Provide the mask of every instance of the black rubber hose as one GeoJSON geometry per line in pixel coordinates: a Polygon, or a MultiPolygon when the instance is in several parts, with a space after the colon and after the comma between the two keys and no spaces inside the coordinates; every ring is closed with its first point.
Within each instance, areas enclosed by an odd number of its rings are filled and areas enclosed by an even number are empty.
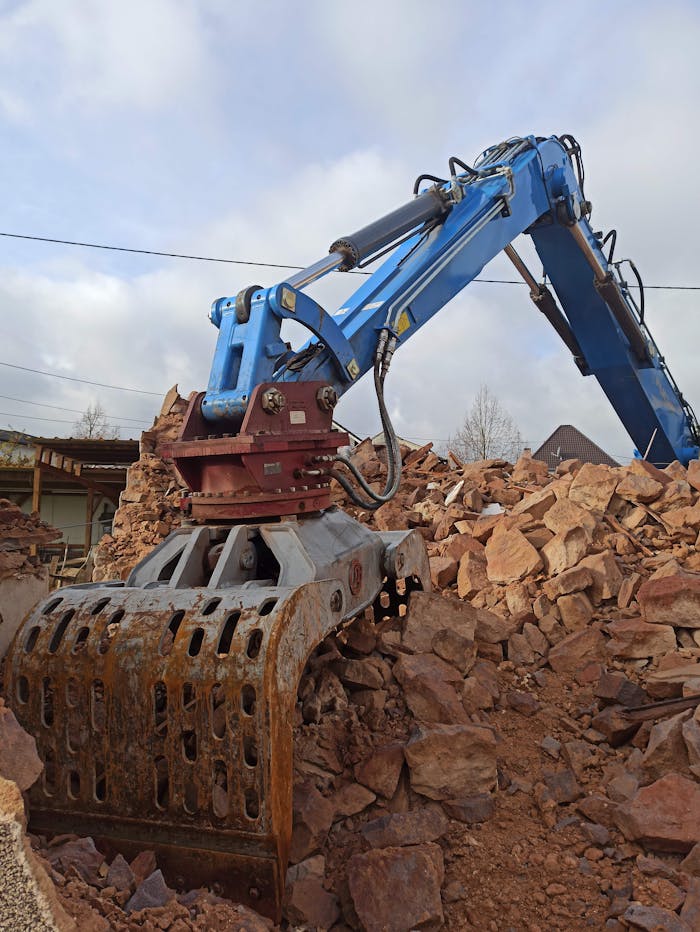
{"type": "Polygon", "coordinates": [[[431,174],[425,173],[417,177],[414,183],[413,193],[416,197],[419,192],[420,183],[425,180],[431,181],[437,184],[447,184],[448,181],[431,174]]]}
{"type": "Polygon", "coordinates": [[[613,255],[616,244],[617,235],[617,231],[615,229],[611,229],[602,240],[601,247],[605,245],[609,241],[607,240],[612,240],[607,259],[608,264],[612,264],[613,255]]]}
{"type": "Polygon", "coordinates": [[[479,178],[483,174],[478,170],[473,168],[460,159],[454,156],[450,157],[448,162],[451,176],[455,176],[457,174],[455,170],[455,165],[458,165],[466,173],[473,177],[479,178]]]}
{"type": "Polygon", "coordinates": [[[392,499],[399,488],[402,470],[400,447],[386,407],[383,388],[386,372],[382,373],[384,364],[386,344],[383,351],[376,353],[374,365],[374,383],[387,451],[387,477],[383,491],[376,493],[366,481],[353,462],[339,454],[334,457],[334,461],[346,467],[353,475],[364,492],[370,496],[370,501],[363,500],[350,483],[348,479],[336,470],[329,470],[329,474],[339,482],[354,503],[368,510],[374,510],[392,499]]]}

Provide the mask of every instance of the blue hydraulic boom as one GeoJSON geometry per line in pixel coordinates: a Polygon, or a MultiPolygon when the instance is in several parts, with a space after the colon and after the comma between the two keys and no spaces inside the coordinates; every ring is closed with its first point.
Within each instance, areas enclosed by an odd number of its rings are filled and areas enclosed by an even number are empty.
{"type": "MultiPolygon", "coordinates": [[[[290,402],[291,383],[315,383],[320,408],[330,411],[340,395],[373,368],[382,421],[390,439],[393,435],[383,401],[383,382],[394,351],[479,274],[491,259],[504,250],[529,286],[531,298],[555,328],[583,375],[594,374],[636,445],[652,463],[686,462],[698,455],[700,432],[695,416],[676,385],[645,323],[643,287],[634,263],[628,263],[640,286],[638,301],[623,276],[623,263],[614,261],[615,231],[604,238],[590,226],[591,203],[584,196],[580,146],[568,136],[514,138],[486,150],[472,167],[454,156],[449,161],[449,178],[419,175],[411,201],[356,233],[335,240],[327,256],[272,288],[253,287],[213,303],[210,320],[220,329],[207,392],[198,397],[184,441],[198,435],[252,437],[245,420],[254,402],[269,416],[256,423],[253,435],[275,434],[280,442],[288,432],[313,426],[301,409],[298,391],[290,402]],[[303,291],[307,285],[332,271],[348,271],[374,261],[388,252],[389,256],[341,308],[327,311],[303,291]],[[538,283],[511,244],[522,233],[530,234],[552,288],[538,283]],[[296,353],[280,339],[280,326],[286,318],[303,324],[314,336],[296,353]]],[[[289,488],[317,491],[333,476],[350,490],[347,462],[317,443],[305,458],[275,460],[266,486],[281,500],[278,508],[267,502],[263,514],[279,513],[289,488]]],[[[201,447],[201,442],[173,450],[179,466],[198,495],[231,491],[231,480],[222,474],[226,445],[201,447]]],[[[393,480],[383,494],[385,501],[401,473],[394,442],[388,445],[393,480]]],[[[357,500],[378,507],[369,489],[357,500]]],[[[304,444],[296,432],[297,448],[304,444]]]]}

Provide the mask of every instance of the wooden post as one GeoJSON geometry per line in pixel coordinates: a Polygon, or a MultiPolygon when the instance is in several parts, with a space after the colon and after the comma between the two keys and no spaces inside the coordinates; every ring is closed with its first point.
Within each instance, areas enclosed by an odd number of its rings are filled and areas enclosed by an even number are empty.
{"type": "Polygon", "coordinates": [[[86,500],[86,520],[84,544],[85,546],[85,556],[87,557],[90,551],[92,536],[92,523],[94,512],[94,491],[92,488],[88,488],[86,500]]]}
{"type": "MultiPolygon", "coordinates": [[[[40,463],[41,449],[37,448],[35,456],[35,462],[33,470],[32,508],[32,511],[40,512],[41,503],[42,480],[40,463]]],[[[37,556],[37,546],[33,543],[30,547],[30,556],[37,556]]]]}

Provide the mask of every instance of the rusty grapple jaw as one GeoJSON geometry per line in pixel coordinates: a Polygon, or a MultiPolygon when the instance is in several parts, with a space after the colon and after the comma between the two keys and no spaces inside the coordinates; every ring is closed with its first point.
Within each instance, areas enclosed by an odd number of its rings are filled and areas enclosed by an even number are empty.
{"type": "Polygon", "coordinates": [[[179,528],[134,569],[126,583],[75,585],[59,590],[34,608],[17,634],[7,658],[7,697],[23,727],[35,736],[45,772],[30,791],[31,828],[41,834],[72,832],[92,836],[107,854],[119,850],[128,857],[145,848],[154,849],[168,881],[180,887],[206,885],[279,921],[292,826],[292,729],[298,684],[310,652],[332,631],[367,608],[395,616],[412,588],[431,588],[423,540],[416,531],[376,534],[336,509],[318,515],[275,523],[179,528]]]}

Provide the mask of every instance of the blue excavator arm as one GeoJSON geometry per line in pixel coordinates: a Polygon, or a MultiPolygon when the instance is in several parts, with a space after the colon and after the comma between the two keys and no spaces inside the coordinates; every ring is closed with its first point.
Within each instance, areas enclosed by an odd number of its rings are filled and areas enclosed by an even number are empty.
{"type": "Polygon", "coordinates": [[[504,249],[530,286],[533,299],[565,342],[582,372],[595,374],[641,451],[650,446],[651,461],[686,460],[697,453],[697,427],[646,329],[643,313],[589,225],[576,145],[565,138],[511,140],[488,151],[473,167],[451,158],[448,179],[418,178],[413,200],[355,234],[335,240],[327,257],[272,288],[250,287],[212,307],[219,334],[208,391],[192,394],[179,438],[159,448],[174,461],[187,487],[180,504],[190,520],[176,529],[122,581],[65,587],[35,607],[18,633],[5,659],[6,694],[21,699],[15,706],[19,723],[35,736],[47,779],[31,788],[32,831],[42,835],[76,829],[103,838],[128,857],[148,839],[170,881],[185,872],[195,886],[221,884],[223,893],[280,922],[293,823],[295,705],[307,660],[322,641],[357,617],[399,618],[417,590],[431,590],[430,565],[419,528],[376,532],[336,507],[336,480],[362,509],[379,509],[399,488],[403,460],[384,402],[383,383],[394,351],[476,276],[490,259],[504,249]],[[367,482],[353,458],[342,455],[349,436],[333,427],[333,404],[363,373],[371,370],[387,442],[385,488],[367,482]],[[331,270],[349,270],[385,253],[385,262],[341,308],[328,313],[306,294],[303,287],[331,270]],[[537,283],[511,244],[524,231],[532,236],[554,290],[537,283]],[[287,318],[302,322],[313,336],[297,353],[282,342],[280,327],[287,318]],[[89,698],[85,717],[73,697],[89,698]]]}
{"type": "Polygon", "coordinates": [[[589,225],[590,205],[584,195],[580,149],[572,136],[512,139],[485,151],[473,167],[452,157],[448,179],[419,176],[411,201],[362,230],[333,242],[328,256],[272,288],[253,287],[214,303],[210,319],[220,329],[208,389],[200,405],[204,420],[235,429],[243,417],[254,389],[260,383],[320,380],[330,384],[339,396],[373,366],[383,379],[395,348],[403,343],[481,272],[489,261],[504,250],[530,287],[530,296],[558,332],[583,375],[594,374],[636,446],[652,463],[665,464],[677,459],[684,463],[698,455],[700,436],[694,414],[677,387],[645,323],[643,301],[636,301],[603,238],[589,225]],[[388,251],[390,256],[340,308],[328,312],[303,291],[305,286],[331,271],[346,271],[376,259],[388,251]],[[511,244],[522,233],[530,234],[553,291],[537,282],[511,244]],[[283,319],[298,320],[314,334],[300,352],[292,352],[279,336],[283,319]]]}

